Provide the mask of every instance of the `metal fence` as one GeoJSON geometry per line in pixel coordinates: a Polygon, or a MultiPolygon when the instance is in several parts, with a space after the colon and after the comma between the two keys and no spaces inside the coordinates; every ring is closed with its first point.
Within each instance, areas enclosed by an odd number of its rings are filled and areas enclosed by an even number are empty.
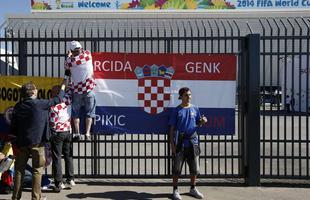
{"type": "MultiPolygon", "coordinates": [[[[257,19],[252,19],[201,19],[181,20],[175,19],[155,20],[106,20],[102,19],[90,20],[41,20],[36,21],[11,20],[5,27],[5,38],[0,38],[1,45],[6,51],[0,55],[5,59],[5,67],[1,67],[1,74],[10,75],[49,76],[60,77],[63,73],[63,64],[66,52],[66,42],[75,39],[80,41],[85,48],[92,51],[140,53],[235,53],[238,57],[238,80],[236,114],[236,134],[232,136],[200,136],[202,151],[200,159],[201,171],[201,177],[246,178],[248,171],[248,155],[245,151],[249,149],[245,140],[254,130],[244,128],[244,124],[247,119],[243,112],[247,112],[246,97],[241,97],[248,82],[242,82],[242,69],[247,63],[243,61],[244,57],[245,35],[251,33],[257,33],[261,34],[260,43],[260,83],[261,87],[260,146],[254,150],[260,150],[260,173],[262,178],[309,178],[309,111],[303,112],[296,111],[291,113],[283,112],[286,94],[301,94],[304,79],[296,78],[293,74],[298,72],[300,78],[302,70],[306,71],[306,100],[309,96],[309,18],[283,18],[257,19]],[[292,93],[287,91],[288,85],[281,86],[281,68],[282,64],[284,69],[291,68],[290,72],[284,79],[290,78],[294,86],[297,79],[298,90],[292,93]],[[306,69],[302,69],[302,63],[295,65],[296,61],[288,62],[294,56],[301,57],[308,56],[306,60],[306,69]],[[13,64],[16,60],[18,67],[13,64]]],[[[115,177],[168,177],[171,173],[171,156],[166,134],[130,134],[112,135],[96,135],[92,142],[80,142],[74,144],[75,172],[78,176],[115,177]]],[[[295,100],[301,108],[302,97],[296,97],[295,100]]],[[[309,107],[308,100],[305,107],[309,107]]]]}
{"type": "Polygon", "coordinates": [[[260,20],[261,25],[264,23],[268,26],[263,28],[261,40],[261,68],[263,77],[261,95],[261,99],[265,99],[266,95],[271,101],[264,101],[261,106],[261,174],[263,178],[309,178],[309,119],[310,107],[309,97],[310,93],[309,88],[310,84],[309,79],[309,69],[310,49],[309,36],[310,26],[309,19],[299,18],[295,19],[278,19],[260,20]],[[290,111],[284,107],[288,102],[290,111]],[[271,87],[274,81],[276,87],[271,87]],[[274,74],[268,77],[265,74],[274,74]],[[296,102],[289,101],[293,99],[296,102]]]}
{"type": "MultiPolygon", "coordinates": [[[[122,29],[93,29],[63,30],[59,29],[56,36],[48,28],[35,30],[24,29],[25,31],[11,29],[6,31],[11,37],[0,40],[7,46],[11,45],[13,53],[4,57],[15,57],[21,68],[15,71],[14,68],[3,70],[3,74],[23,74],[31,76],[62,76],[66,45],[68,41],[75,39],[81,42],[84,48],[92,51],[115,52],[161,53],[233,53],[239,55],[239,45],[242,39],[241,35],[233,35],[232,27],[237,28],[235,23],[228,24],[232,29],[223,36],[217,36],[211,28],[210,36],[206,36],[211,27],[215,26],[219,28],[219,24],[212,22],[200,22],[204,29],[204,35],[192,35],[193,30],[177,29],[178,34],[174,36],[173,27],[168,32],[166,29],[162,30],[158,27],[149,30],[145,27],[141,30],[135,30],[129,27],[122,29]]],[[[171,173],[171,158],[167,134],[153,134],[96,135],[92,142],[80,142],[74,144],[74,158],[75,173],[79,176],[114,177],[168,177],[171,173]]],[[[201,177],[243,177],[243,167],[242,138],[240,130],[233,136],[200,136],[202,153],[200,160],[201,177]]],[[[238,110],[235,118],[238,122],[238,110]]],[[[184,20],[181,25],[186,26],[184,20]]]]}

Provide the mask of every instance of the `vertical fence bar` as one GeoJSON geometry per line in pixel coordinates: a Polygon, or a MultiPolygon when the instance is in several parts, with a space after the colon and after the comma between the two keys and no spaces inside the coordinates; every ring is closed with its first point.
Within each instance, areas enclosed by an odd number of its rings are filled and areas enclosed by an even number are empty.
{"type": "MultiPolygon", "coordinates": [[[[98,163],[100,163],[100,160],[98,158],[100,154],[99,153],[97,145],[98,143],[97,138],[97,134],[92,133],[92,137],[91,146],[93,147],[92,150],[93,157],[92,161],[93,167],[93,174],[96,176],[98,173],[98,163]]],[[[92,40],[91,43],[91,50],[92,52],[96,52],[98,51],[97,42],[98,41],[92,40]]],[[[91,27],[90,33],[90,37],[93,38],[93,28],[91,27]]],[[[83,36],[86,37],[86,36],[87,35],[83,36]]]]}
{"type": "Polygon", "coordinates": [[[118,132],[117,137],[117,164],[118,162],[117,167],[117,175],[120,176],[120,135],[118,132]]]}
{"type": "MultiPolygon", "coordinates": [[[[19,39],[19,56],[18,54],[19,58],[19,64],[18,62],[19,70],[19,75],[27,75],[27,66],[28,68],[27,63],[27,41],[25,40],[19,39]]],[[[6,72],[7,75],[7,70],[6,72]]],[[[7,48],[7,46],[5,47],[7,48]]],[[[7,53],[7,49],[6,50],[7,53]]],[[[5,68],[7,69],[7,67],[5,68]]]]}
{"type": "MultiPolygon", "coordinates": [[[[230,137],[231,148],[230,149],[231,153],[230,157],[231,155],[231,174],[234,175],[234,151],[233,153],[234,147],[234,137],[232,134],[230,137]]],[[[232,26],[229,20],[227,20],[227,23],[230,29],[230,36],[232,37],[230,41],[231,43],[230,47],[230,51],[229,53],[233,54],[234,52],[234,48],[233,43],[234,45],[234,40],[233,38],[234,34],[232,26]]],[[[235,103],[236,105],[236,102],[235,103]]]]}
{"type": "MultiPolygon", "coordinates": [[[[211,158],[211,175],[214,175],[214,137],[215,136],[211,135],[211,156],[210,154],[211,158]]],[[[213,30],[211,25],[210,20],[206,21],[208,22],[209,29],[211,32],[211,53],[215,52],[214,51],[213,40],[214,42],[213,35],[213,30]]]]}
{"type": "MultiPolygon", "coordinates": [[[[293,31],[292,32],[292,36],[293,36],[292,40],[292,44],[291,61],[292,61],[291,64],[291,92],[290,96],[291,102],[295,95],[294,89],[295,85],[294,75],[295,57],[295,38],[294,38],[296,35],[294,26],[290,20],[291,19],[287,19],[293,31]]],[[[291,124],[291,162],[291,176],[294,176],[295,172],[295,159],[294,150],[295,146],[294,123],[294,117],[293,108],[292,106],[291,111],[292,113],[290,114],[291,124]]]]}
{"type": "Polygon", "coordinates": [[[104,174],[107,175],[107,158],[108,160],[107,155],[107,134],[104,134],[104,174]]]}
{"type": "MultiPolygon", "coordinates": [[[[307,177],[309,177],[309,170],[310,172],[309,165],[309,160],[310,162],[309,155],[309,133],[310,135],[309,128],[309,123],[310,111],[310,107],[309,103],[310,103],[308,100],[310,95],[309,93],[309,89],[310,85],[309,84],[310,66],[309,58],[310,52],[310,39],[308,36],[307,38],[307,65],[306,72],[307,70],[306,77],[306,110],[307,108],[306,113],[307,113],[306,118],[306,146],[307,154],[306,152],[307,160],[307,165],[306,163],[307,169],[307,177]]],[[[309,37],[310,33],[310,27],[308,23],[306,23],[307,25],[307,34],[309,37]]],[[[309,23],[309,20],[308,21],[309,23]]]]}
{"type": "Polygon", "coordinates": [[[243,53],[244,38],[241,38],[240,33],[240,29],[237,24],[236,20],[233,20],[233,23],[237,29],[238,43],[238,78],[237,82],[238,86],[237,85],[238,101],[238,143],[237,154],[240,155],[241,153],[241,157],[238,160],[238,174],[244,176],[245,156],[243,145],[244,137],[244,121],[242,103],[243,94],[242,89],[243,85],[242,83],[243,61],[244,51],[243,53]]]}
{"type": "Polygon", "coordinates": [[[260,135],[259,112],[259,88],[260,56],[260,38],[259,34],[252,34],[246,36],[244,50],[245,52],[244,65],[243,65],[245,72],[246,77],[243,77],[245,85],[245,98],[243,103],[244,109],[245,125],[244,129],[245,133],[245,140],[244,142],[247,156],[246,157],[247,162],[246,169],[246,183],[250,186],[256,186],[260,185],[260,165],[256,164],[260,162],[260,135]]]}
{"type": "MultiPolygon", "coordinates": [[[[301,134],[301,112],[302,114],[301,107],[301,99],[302,95],[301,90],[301,77],[302,79],[301,72],[301,67],[303,62],[304,62],[302,58],[302,38],[300,37],[299,40],[298,44],[299,48],[297,49],[299,50],[298,55],[299,60],[298,73],[298,94],[299,92],[298,102],[299,106],[298,107],[298,137],[298,164],[299,170],[298,174],[301,178],[302,174],[302,155],[301,146],[302,146],[301,139],[302,141],[301,134]]],[[[302,29],[299,23],[295,18],[294,20],[297,25],[299,28],[299,36],[301,36],[302,36],[302,29]]],[[[295,106],[293,103],[293,107],[295,106]]]]}
{"type": "Polygon", "coordinates": [[[262,135],[263,142],[262,143],[262,167],[263,167],[262,171],[262,175],[265,175],[266,173],[265,169],[267,168],[265,166],[266,160],[265,161],[266,155],[266,141],[265,143],[266,137],[266,133],[265,129],[266,125],[266,112],[265,102],[266,92],[265,88],[266,82],[265,67],[266,69],[265,60],[266,62],[265,55],[265,35],[266,37],[265,31],[265,27],[261,19],[259,19],[259,23],[260,23],[263,30],[263,37],[261,38],[262,44],[262,50],[263,56],[262,60],[263,66],[263,70],[262,77],[263,75],[262,82],[263,85],[262,90],[263,90],[261,93],[261,100],[263,109],[262,118],[262,135]]]}
{"type": "MultiPolygon", "coordinates": [[[[51,40],[52,38],[51,43],[51,69],[52,67],[51,72],[51,77],[54,77],[55,66],[54,63],[54,53],[55,55],[54,48],[54,32],[55,22],[51,30],[51,40]]],[[[61,66],[58,66],[58,71],[60,70],[59,67],[61,66]]],[[[58,54],[60,53],[59,51],[58,54]]]]}
{"type": "MultiPolygon", "coordinates": [[[[221,172],[221,163],[220,154],[221,150],[220,145],[221,147],[220,136],[218,135],[216,136],[217,140],[217,163],[218,161],[217,166],[217,173],[220,174],[221,172]]],[[[217,49],[216,53],[220,53],[220,31],[219,26],[216,20],[214,22],[216,26],[218,39],[216,40],[217,42],[217,49]]]]}
{"type": "MultiPolygon", "coordinates": [[[[60,41],[59,39],[57,44],[58,48],[58,52],[57,50],[58,54],[58,57],[57,55],[58,61],[58,76],[56,77],[60,77],[60,70],[61,68],[60,59],[61,61],[60,57],[61,59],[60,53],[61,55],[60,46],[60,41]]],[[[61,37],[60,34],[60,26],[59,26],[57,31],[58,35],[57,37],[61,38],[59,37],[61,37]]],[[[66,54],[66,51],[64,51],[64,54],[66,54]]],[[[65,32],[67,31],[65,30],[64,30],[65,32]]]]}
{"type": "MultiPolygon", "coordinates": [[[[282,91],[284,91],[283,98],[284,98],[283,102],[285,105],[286,101],[287,91],[286,92],[287,84],[287,47],[288,46],[287,42],[288,38],[287,40],[288,33],[287,35],[287,28],[285,24],[281,18],[280,21],[282,25],[285,29],[284,50],[284,56],[283,60],[284,64],[284,88],[282,88],[282,91]]],[[[284,176],[287,176],[287,115],[285,112],[284,117],[284,176]]]]}
{"type": "MultiPolygon", "coordinates": [[[[124,161],[125,165],[124,163],[124,171],[125,171],[124,175],[127,176],[127,135],[129,134],[125,133],[124,136],[125,137],[124,140],[125,140],[124,143],[124,156],[125,156],[124,161]]],[[[128,53],[127,52],[127,43],[125,39],[124,41],[124,52],[128,53]]],[[[127,38],[127,26],[124,30],[124,37],[127,38]]]]}
{"type": "MultiPolygon", "coordinates": [[[[8,35],[9,37],[8,33],[8,29],[7,26],[4,30],[4,35],[5,39],[4,44],[4,50],[5,50],[4,54],[5,58],[4,73],[6,75],[8,75],[8,61],[7,57],[8,47],[8,35]]],[[[22,53],[20,49],[19,50],[19,54],[22,53]]],[[[19,74],[20,72],[20,67],[19,68],[19,74]]],[[[20,42],[19,40],[19,44],[20,46],[20,42]]],[[[1,59],[0,62],[2,62],[1,59]]],[[[19,36],[18,38],[20,38],[19,36]]],[[[0,52],[1,54],[1,50],[0,52]]],[[[18,65],[20,66],[22,65],[18,65]]]]}
{"type": "MultiPolygon", "coordinates": [[[[38,72],[37,76],[41,76],[41,40],[39,40],[38,43],[38,72]]],[[[41,23],[40,28],[39,26],[37,33],[38,31],[38,38],[41,39],[41,31],[42,25],[41,23]]]]}
{"type": "Polygon", "coordinates": [[[134,153],[133,148],[134,143],[133,140],[133,134],[130,134],[131,138],[131,174],[133,177],[134,173],[134,169],[133,171],[134,167],[134,155],[133,151],[134,153]]]}
{"type": "MultiPolygon", "coordinates": [[[[280,39],[278,38],[276,39],[277,43],[277,51],[278,53],[276,57],[277,69],[277,74],[276,78],[277,82],[276,98],[277,106],[276,112],[277,112],[276,116],[277,116],[277,137],[277,149],[276,153],[277,157],[277,172],[276,176],[280,176],[280,119],[279,115],[280,109],[280,101],[279,97],[280,91],[280,65],[279,67],[280,63],[280,39]]],[[[275,19],[273,19],[275,26],[276,24],[277,30],[277,35],[279,38],[280,34],[280,28],[278,24],[275,19]]]]}
{"type": "MultiPolygon", "coordinates": [[[[224,174],[226,177],[227,173],[227,158],[228,160],[227,153],[227,135],[225,135],[224,138],[224,174]]],[[[227,54],[227,31],[222,20],[220,22],[224,30],[224,53],[227,54]]],[[[220,53],[222,53],[221,51],[220,53]]]]}
{"type": "MultiPolygon", "coordinates": [[[[47,52],[47,40],[44,41],[44,49],[45,47],[44,51],[44,55],[45,67],[44,65],[45,69],[45,78],[47,75],[47,68],[48,70],[47,65],[47,55],[48,57],[47,52]]],[[[45,40],[47,38],[47,27],[45,27],[44,34],[45,40]]]]}
{"type": "MultiPolygon", "coordinates": [[[[269,174],[272,175],[273,173],[273,159],[274,161],[273,152],[273,107],[273,87],[272,89],[273,82],[272,84],[273,76],[273,61],[272,57],[273,53],[273,40],[271,37],[269,40],[269,52],[267,53],[271,54],[269,56],[269,71],[270,75],[269,80],[269,90],[268,88],[270,101],[269,112],[270,112],[269,119],[269,125],[270,123],[269,130],[269,143],[270,147],[269,158],[269,170],[270,170],[269,174]]],[[[272,27],[269,19],[266,19],[268,25],[270,30],[270,35],[273,36],[273,27],[272,27]]]]}
{"type": "MultiPolygon", "coordinates": [[[[17,75],[15,69],[15,65],[17,65],[14,54],[15,54],[15,39],[13,40],[15,34],[13,28],[12,31],[12,35],[11,39],[12,37],[11,45],[11,49],[12,47],[11,52],[11,63],[12,65],[11,70],[11,74],[13,75],[17,75]]],[[[1,47],[1,43],[0,45],[1,47]]],[[[1,75],[1,71],[0,73],[1,75]]]]}
{"type": "MultiPolygon", "coordinates": [[[[308,102],[309,96],[309,83],[310,65],[309,59],[310,55],[310,37],[307,37],[307,41],[306,45],[307,45],[306,51],[307,55],[306,66],[307,66],[305,70],[306,70],[306,117],[305,115],[306,121],[306,131],[305,129],[306,138],[305,136],[306,142],[305,140],[306,148],[306,159],[307,157],[306,164],[306,176],[309,177],[309,170],[310,172],[309,165],[309,160],[310,162],[309,155],[309,118],[310,112],[309,107],[309,100],[308,102]]],[[[305,24],[307,28],[307,36],[309,36],[310,34],[310,27],[308,23],[309,21],[310,20],[306,21],[303,17],[302,19],[305,24]]]]}
{"type": "MultiPolygon", "coordinates": [[[[204,174],[207,174],[208,165],[208,161],[207,148],[208,148],[207,143],[207,135],[204,135],[205,144],[204,153],[205,157],[204,161],[205,165],[204,174]]],[[[207,38],[206,27],[204,21],[201,21],[201,23],[203,26],[204,37],[205,37],[203,41],[204,43],[204,49],[203,53],[206,53],[207,51],[207,41],[206,36],[207,38]]],[[[201,36],[199,35],[198,35],[199,37],[201,36]]],[[[200,33],[199,31],[198,34],[200,33]]],[[[198,28],[198,25],[197,26],[198,28]]]]}

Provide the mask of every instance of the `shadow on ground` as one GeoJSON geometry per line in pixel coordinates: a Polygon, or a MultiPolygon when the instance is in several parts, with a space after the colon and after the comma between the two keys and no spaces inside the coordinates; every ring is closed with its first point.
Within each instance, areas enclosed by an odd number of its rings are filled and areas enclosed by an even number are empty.
{"type": "Polygon", "coordinates": [[[287,188],[310,188],[310,183],[308,180],[308,183],[293,183],[289,182],[285,183],[286,182],[279,183],[281,182],[275,182],[261,183],[261,186],[264,187],[270,187],[287,188]]]}
{"type": "Polygon", "coordinates": [[[148,200],[160,198],[171,198],[171,194],[155,194],[140,192],[142,193],[131,191],[110,191],[112,192],[96,193],[75,193],[69,194],[68,193],[67,198],[74,199],[94,198],[102,199],[102,198],[106,199],[117,200],[130,200],[128,199],[135,200],[148,200]]]}
{"type": "MultiPolygon", "coordinates": [[[[86,184],[90,186],[133,186],[150,187],[163,186],[172,187],[172,180],[168,179],[160,179],[160,181],[156,181],[156,179],[150,180],[152,181],[148,180],[145,181],[141,179],[82,179],[77,182],[81,184],[86,184]]],[[[198,179],[198,181],[197,185],[200,186],[218,186],[239,187],[244,187],[245,185],[244,181],[240,179],[223,179],[219,180],[211,179],[198,179]]],[[[188,179],[181,179],[178,185],[181,186],[190,186],[190,180],[188,179]]]]}
{"type": "MultiPolygon", "coordinates": [[[[172,181],[169,179],[159,179],[162,181],[150,180],[146,180],[146,181],[139,179],[90,179],[82,179],[77,182],[91,186],[129,186],[150,187],[163,186],[172,187],[172,181]]],[[[287,179],[289,180],[277,179],[261,179],[261,187],[265,187],[294,188],[310,188],[310,180],[293,180],[287,179]]],[[[243,179],[234,178],[236,179],[198,179],[197,186],[224,187],[248,187],[243,179]]],[[[190,184],[188,179],[181,179],[179,182],[179,186],[189,186],[190,184]]]]}

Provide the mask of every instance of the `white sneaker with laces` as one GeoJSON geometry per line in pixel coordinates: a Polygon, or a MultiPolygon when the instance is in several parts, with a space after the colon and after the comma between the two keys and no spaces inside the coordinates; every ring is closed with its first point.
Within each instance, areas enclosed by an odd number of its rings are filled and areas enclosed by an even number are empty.
{"type": "Polygon", "coordinates": [[[182,200],[182,198],[180,194],[176,188],[173,192],[173,200],[182,200]]]}
{"type": "Polygon", "coordinates": [[[71,188],[75,186],[76,184],[74,180],[69,180],[71,181],[67,181],[66,184],[68,188],[71,188]]]}
{"type": "Polygon", "coordinates": [[[195,187],[196,188],[190,189],[190,195],[191,195],[196,198],[199,199],[203,199],[204,197],[204,195],[198,191],[199,190],[195,187]]]}

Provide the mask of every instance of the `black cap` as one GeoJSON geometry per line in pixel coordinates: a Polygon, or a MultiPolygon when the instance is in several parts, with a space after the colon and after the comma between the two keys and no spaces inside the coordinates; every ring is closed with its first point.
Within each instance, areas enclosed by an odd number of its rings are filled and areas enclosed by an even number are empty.
{"type": "Polygon", "coordinates": [[[187,92],[187,91],[191,91],[190,90],[188,87],[184,87],[180,89],[178,93],[179,93],[179,98],[177,99],[182,99],[183,94],[187,92]]]}

